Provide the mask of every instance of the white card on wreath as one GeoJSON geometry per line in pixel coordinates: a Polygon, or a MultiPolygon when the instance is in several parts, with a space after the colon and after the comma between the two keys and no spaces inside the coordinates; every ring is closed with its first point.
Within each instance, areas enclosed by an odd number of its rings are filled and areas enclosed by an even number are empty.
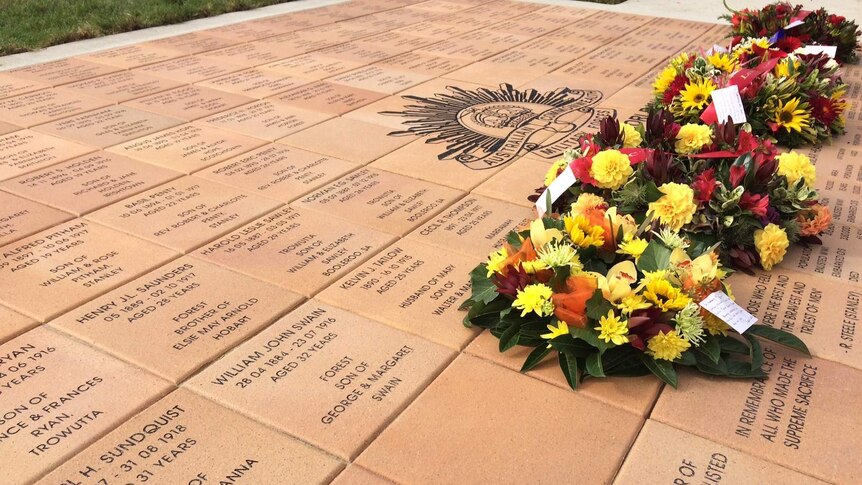
{"type": "Polygon", "coordinates": [[[739,333],[742,334],[757,322],[757,318],[735,302],[728,295],[722,291],[715,291],[700,302],[700,306],[708,311],[726,323],[739,333]]]}
{"type": "Polygon", "coordinates": [[[814,55],[824,53],[831,58],[835,58],[837,54],[837,46],[808,45],[800,48],[795,51],[801,54],[814,55]]]}
{"type": "Polygon", "coordinates": [[[716,117],[719,122],[724,122],[730,116],[735,124],[746,123],[747,119],[737,85],[732,85],[726,88],[718,89],[712,91],[711,95],[716,111],[716,117]]]}
{"type": "Polygon", "coordinates": [[[576,183],[577,179],[570,167],[567,167],[543,192],[536,202],[536,207],[541,218],[547,212],[551,211],[551,205],[564,193],[572,186],[576,183]],[[550,196],[550,204],[547,202],[550,196]]]}

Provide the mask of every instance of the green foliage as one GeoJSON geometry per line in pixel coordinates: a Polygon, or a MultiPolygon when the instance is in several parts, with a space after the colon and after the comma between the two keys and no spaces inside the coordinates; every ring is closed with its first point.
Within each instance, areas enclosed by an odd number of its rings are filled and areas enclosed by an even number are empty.
{"type": "Polygon", "coordinates": [[[74,41],[157,26],[184,22],[189,20],[208,17],[230,12],[252,9],[279,3],[285,3],[292,0],[66,0],[0,0],[0,55],[7,55],[74,41]]]}

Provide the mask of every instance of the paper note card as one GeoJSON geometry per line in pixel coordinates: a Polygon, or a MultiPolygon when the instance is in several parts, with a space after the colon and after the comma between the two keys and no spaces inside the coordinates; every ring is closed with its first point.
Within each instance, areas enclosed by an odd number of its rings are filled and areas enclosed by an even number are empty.
{"type": "Polygon", "coordinates": [[[724,122],[730,116],[735,124],[747,122],[747,119],[737,85],[731,85],[729,87],[712,91],[711,95],[716,111],[717,121],[724,122]]]}
{"type": "Polygon", "coordinates": [[[575,176],[570,167],[567,167],[546,189],[541,195],[539,199],[535,202],[539,215],[542,216],[547,212],[551,211],[551,205],[578,180],[575,176]],[[550,197],[550,203],[548,200],[550,197]]]}
{"type": "Polygon", "coordinates": [[[728,295],[721,291],[716,291],[711,294],[700,302],[700,306],[708,311],[729,325],[740,334],[744,333],[750,327],[757,322],[757,318],[751,314],[731,299],[728,295]]]}

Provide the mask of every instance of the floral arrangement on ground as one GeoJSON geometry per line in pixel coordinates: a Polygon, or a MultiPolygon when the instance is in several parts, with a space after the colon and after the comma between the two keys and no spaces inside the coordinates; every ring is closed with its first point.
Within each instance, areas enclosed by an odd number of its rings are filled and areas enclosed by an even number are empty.
{"type": "Polygon", "coordinates": [[[786,2],[778,2],[767,5],[759,10],[743,9],[721,17],[730,21],[734,46],[748,38],[767,37],[774,36],[776,40],[775,46],[785,52],[790,53],[805,45],[836,46],[836,58],[841,63],[854,63],[859,60],[856,51],[859,47],[858,41],[860,34],[858,24],[842,16],[831,14],[823,8],[812,11],[804,11],[802,5],[792,5],[786,2]]]}
{"type": "Polygon", "coordinates": [[[760,337],[809,353],[804,343],[792,334],[763,325],[753,325],[742,335],[700,305],[716,291],[729,296],[731,291],[724,281],[728,273],[721,265],[714,248],[699,250],[682,235],[670,229],[649,232],[649,224],[637,224],[632,216],[623,214],[596,195],[583,193],[566,213],[535,220],[527,229],[510,233],[505,244],[471,272],[472,296],[461,308],[467,310],[464,325],[487,328],[498,339],[501,353],[517,345],[533,347],[521,370],[526,372],[541,362],[554,351],[569,386],[576,388],[580,380],[594,377],[655,375],[675,388],[679,382],[675,366],[686,366],[708,374],[740,378],[763,377],[760,337]]]}
{"type": "MultiPolygon", "coordinates": [[[[681,232],[698,253],[714,246],[724,264],[746,271],[756,265],[768,270],[782,261],[790,244],[799,242],[815,244],[820,242],[818,236],[828,229],[832,219],[830,209],[819,203],[814,184],[817,172],[807,156],[795,152],[779,153],[770,140],[760,138],[743,129],[738,129],[731,123],[679,125],[668,111],[654,111],[649,114],[645,125],[630,126],[610,117],[603,120],[598,134],[583,136],[579,147],[569,151],[549,169],[544,182],[547,187],[565,170],[571,170],[575,183],[552,204],[552,209],[559,212],[582,200],[606,200],[622,214],[632,215],[637,222],[681,232]]],[[[542,187],[530,198],[535,202],[546,187],[542,187]]]]}
{"type": "Polygon", "coordinates": [[[687,123],[725,121],[715,119],[714,107],[709,100],[716,89],[737,86],[750,130],[758,136],[769,137],[788,147],[795,147],[829,141],[832,135],[843,133],[845,124],[843,114],[847,107],[845,96],[848,86],[841,81],[838,63],[824,54],[787,53],[771,45],[767,38],[752,38],[740,43],[727,52],[714,52],[709,54],[683,53],[675,57],[658,75],[653,85],[654,98],[650,105],[652,109],[668,109],[679,123],[687,123]]]}

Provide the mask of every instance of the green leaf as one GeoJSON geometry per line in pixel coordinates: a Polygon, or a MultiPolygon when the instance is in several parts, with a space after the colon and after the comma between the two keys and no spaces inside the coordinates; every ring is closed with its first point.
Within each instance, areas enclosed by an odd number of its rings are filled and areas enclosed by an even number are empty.
{"type": "Polygon", "coordinates": [[[683,353],[680,359],[677,359],[674,363],[687,366],[692,366],[696,365],[697,361],[694,352],[687,351],[683,353]]]}
{"type": "Polygon", "coordinates": [[[569,327],[570,334],[577,339],[580,339],[586,342],[593,347],[597,348],[602,353],[609,348],[610,345],[599,339],[597,334],[592,329],[573,327],[569,327]]]}
{"type": "Polygon", "coordinates": [[[747,345],[732,337],[727,336],[725,337],[721,337],[718,339],[720,347],[722,352],[728,353],[741,354],[749,354],[749,348],[747,345]]]}
{"type": "Polygon", "coordinates": [[[650,271],[654,271],[667,268],[669,264],[670,257],[672,251],[657,240],[650,241],[645,250],[639,259],[637,265],[641,272],[650,271]]]}
{"type": "Polygon", "coordinates": [[[762,348],[759,341],[755,336],[748,334],[744,335],[749,343],[751,347],[750,352],[750,356],[751,360],[750,367],[752,371],[757,370],[761,370],[763,363],[763,357],[762,348]]]}
{"type": "Polygon", "coordinates": [[[604,371],[601,357],[601,353],[594,353],[589,355],[586,359],[586,371],[591,375],[597,377],[606,377],[604,371]]]}
{"type": "Polygon", "coordinates": [[[641,359],[644,365],[655,375],[661,380],[676,389],[678,385],[678,377],[672,363],[665,360],[656,360],[647,354],[641,354],[641,359]]]}
{"type": "Polygon", "coordinates": [[[764,378],[768,376],[760,369],[754,369],[748,364],[750,363],[734,360],[729,360],[726,362],[727,372],[726,377],[739,378],[764,378]]]}
{"type": "Polygon", "coordinates": [[[654,202],[659,199],[664,195],[658,188],[654,182],[650,181],[644,185],[645,191],[645,197],[647,202],[654,202]]]}
{"type": "Polygon", "coordinates": [[[793,334],[761,324],[755,324],[748,329],[747,333],[760,337],[791,348],[810,356],[810,352],[805,343],[793,334]]]}
{"type": "Polygon", "coordinates": [[[573,390],[578,388],[578,367],[577,358],[573,355],[567,352],[559,352],[559,364],[568,383],[573,390]]]}
{"type": "Polygon", "coordinates": [[[559,352],[561,353],[565,352],[580,358],[585,358],[589,355],[595,352],[595,348],[582,340],[576,339],[571,334],[566,334],[549,341],[550,345],[559,352]]]}
{"type": "Polygon", "coordinates": [[[720,359],[717,363],[712,362],[708,357],[701,353],[696,352],[695,356],[697,360],[696,367],[702,372],[713,375],[726,376],[728,373],[727,365],[724,359],[720,359]]]}
{"type": "Polygon", "coordinates": [[[518,344],[520,333],[520,324],[516,323],[512,323],[505,330],[500,337],[499,344],[499,350],[501,353],[505,352],[514,346],[518,344]]]}
{"type": "Polygon", "coordinates": [[[497,287],[487,276],[487,270],[484,264],[479,264],[471,273],[472,294],[470,298],[471,300],[487,304],[494,300],[498,296],[497,287]]]}
{"type": "Polygon", "coordinates": [[[549,354],[552,349],[546,345],[542,345],[537,347],[529,354],[520,370],[521,373],[527,372],[532,369],[537,365],[549,354]]]}
{"type": "Polygon", "coordinates": [[[596,321],[600,320],[602,316],[606,316],[609,311],[613,310],[613,305],[605,299],[601,290],[597,289],[592,296],[586,303],[586,313],[589,318],[596,321]]]}
{"type": "Polygon", "coordinates": [[[721,352],[721,348],[716,338],[711,337],[707,337],[706,340],[696,349],[708,357],[712,362],[717,364],[719,360],[721,352]]]}

